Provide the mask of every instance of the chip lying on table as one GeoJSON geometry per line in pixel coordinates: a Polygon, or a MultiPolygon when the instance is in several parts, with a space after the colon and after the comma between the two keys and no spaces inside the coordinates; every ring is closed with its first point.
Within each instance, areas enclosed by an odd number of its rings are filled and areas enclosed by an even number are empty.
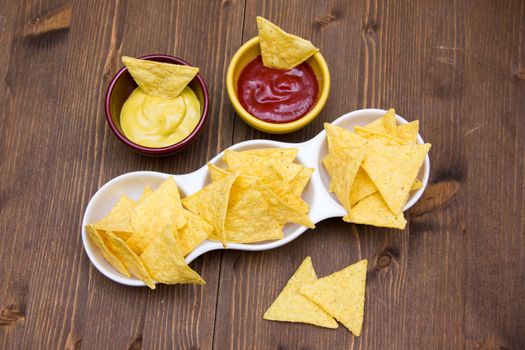
{"type": "Polygon", "coordinates": [[[154,191],[146,187],[142,196],[137,203],[124,194],[109,214],[97,223],[86,225],[85,229],[92,243],[99,248],[105,259],[122,274],[128,277],[132,275],[141,280],[150,288],[155,289],[155,282],[170,284],[185,283],[205,284],[204,280],[184,262],[184,257],[198,245],[212,234],[214,228],[199,216],[183,208],[177,186],[171,176],[154,191]]]}
{"type": "Polygon", "coordinates": [[[213,231],[209,238],[222,242],[225,247],[228,242],[235,243],[250,243],[281,239],[284,235],[283,228],[286,223],[294,223],[311,228],[315,227],[308,216],[309,205],[300,197],[314,170],[294,162],[298,149],[282,149],[270,148],[239,151],[225,150],[223,159],[227,166],[226,170],[208,163],[210,177],[212,182],[201,190],[183,199],[182,203],[186,209],[201,217],[213,227],[213,231]]]}
{"type": "Polygon", "coordinates": [[[419,122],[415,121],[402,125],[397,125],[394,110],[390,108],[384,116],[363,127],[358,126],[354,127],[354,132],[329,124],[325,124],[329,154],[322,161],[324,166],[331,178],[330,191],[334,193],[348,213],[342,220],[349,222],[401,229],[405,229],[406,221],[403,215],[403,209],[408,199],[410,192],[421,188],[422,184],[416,177],[431,146],[430,144],[417,144],[419,122]]]}
{"type": "Polygon", "coordinates": [[[310,257],[306,257],[303,262],[275,300],[262,317],[267,320],[306,323],[328,328],[338,328],[336,320],[340,322],[356,336],[361,334],[364,312],[367,263],[366,259],[360,261],[328,276],[318,279],[314,270],[310,257]]]}

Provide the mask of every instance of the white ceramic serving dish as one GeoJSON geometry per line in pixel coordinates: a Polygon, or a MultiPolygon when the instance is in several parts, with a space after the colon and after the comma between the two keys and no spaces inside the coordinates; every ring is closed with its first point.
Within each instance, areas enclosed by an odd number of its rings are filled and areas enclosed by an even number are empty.
{"type": "MultiPolygon", "coordinates": [[[[131,286],[144,286],[143,282],[137,279],[123,276],[106,261],[96,247],[90,242],[84,229],[85,225],[99,221],[109,212],[124,193],[137,201],[145,187],[149,185],[154,189],[160,185],[167,177],[173,176],[179,188],[182,197],[195,193],[210,182],[206,164],[192,173],[181,175],[175,175],[150,171],[142,171],[126,173],[111,180],[101,187],[93,196],[89,202],[85,211],[82,223],[82,239],[85,250],[92,263],[102,274],[116,282],[131,286]]],[[[317,136],[303,143],[287,143],[268,140],[252,140],[239,143],[230,147],[231,150],[240,150],[277,147],[293,147],[299,150],[296,162],[315,169],[310,181],[303,193],[302,197],[310,206],[309,216],[313,222],[317,223],[327,218],[345,216],[345,210],[339,203],[335,195],[329,192],[329,177],[320,161],[328,153],[326,139],[326,133],[323,129],[317,136]]],[[[208,251],[219,249],[231,249],[250,251],[257,251],[271,249],[281,246],[299,237],[308,228],[295,224],[287,224],[284,228],[284,238],[280,240],[249,244],[229,243],[226,248],[220,243],[206,240],[185,258],[188,264],[208,251]]],[[[364,109],[348,113],[335,120],[332,124],[351,130],[356,125],[363,126],[383,116],[386,111],[378,109],[364,109]]],[[[418,179],[422,182],[423,187],[411,194],[404,208],[405,211],[414,205],[424,192],[429,178],[430,164],[428,154],[418,175],[418,179]]],[[[223,151],[209,161],[214,164],[224,166],[222,161],[223,151]]],[[[407,124],[406,120],[396,115],[398,124],[407,124]]],[[[423,139],[418,135],[418,143],[424,143],[423,139]]]]}

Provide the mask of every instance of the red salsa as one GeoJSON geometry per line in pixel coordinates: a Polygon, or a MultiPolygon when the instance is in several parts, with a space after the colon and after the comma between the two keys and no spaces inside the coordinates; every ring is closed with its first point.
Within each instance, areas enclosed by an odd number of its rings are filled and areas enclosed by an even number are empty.
{"type": "Polygon", "coordinates": [[[253,116],[266,122],[277,123],[286,123],[294,121],[302,117],[312,109],[318,98],[319,87],[315,74],[310,66],[305,62],[290,70],[281,70],[264,67],[261,56],[258,56],[247,64],[240,73],[237,85],[237,95],[243,107],[253,116]]]}

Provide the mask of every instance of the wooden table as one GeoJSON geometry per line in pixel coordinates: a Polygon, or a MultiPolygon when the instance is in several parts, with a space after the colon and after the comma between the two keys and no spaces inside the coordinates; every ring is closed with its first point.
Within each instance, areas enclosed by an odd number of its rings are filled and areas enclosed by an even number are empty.
{"type": "Polygon", "coordinates": [[[101,349],[141,348],[212,349],[524,349],[525,339],[525,1],[438,1],[189,1],[29,1],[22,3],[0,0],[0,110],[2,114],[0,136],[0,349],[68,348],[101,349]],[[81,218],[89,199],[103,183],[127,171],[148,170],[177,173],[190,172],[233,143],[258,137],[292,142],[305,141],[320,131],[323,123],[353,110],[367,107],[396,108],[397,113],[411,120],[420,119],[422,136],[431,143],[431,182],[422,200],[407,213],[409,224],[404,232],[345,224],[339,219],[326,220],[287,246],[268,252],[215,251],[191,264],[207,281],[206,286],[160,286],[154,291],[120,285],[104,277],[91,264],[83,250],[80,233],[81,218]],[[317,120],[297,133],[279,136],[258,133],[237,118],[226,96],[225,77],[228,64],[239,45],[256,35],[255,15],[264,16],[319,46],[330,67],[332,83],[329,101],[317,120]],[[121,65],[121,55],[139,56],[153,53],[175,54],[199,67],[208,85],[211,98],[210,121],[198,140],[182,153],[162,160],[135,155],[115,138],[104,121],[103,100],[108,82],[121,65]],[[262,315],[306,255],[311,255],[320,277],[365,257],[370,260],[363,335],[356,339],[345,329],[329,330],[307,325],[263,321],[262,315]]]}

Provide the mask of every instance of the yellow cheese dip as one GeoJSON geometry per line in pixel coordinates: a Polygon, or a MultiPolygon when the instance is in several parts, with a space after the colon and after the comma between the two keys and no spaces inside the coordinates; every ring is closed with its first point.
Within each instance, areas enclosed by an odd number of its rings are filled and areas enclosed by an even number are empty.
{"type": "Polygon", "coordinates": [[[140,145],[153,148],[159,148],[172,145],[184,139],[194,130],[198,123],[200,118],[200,103],[195,94],[189,87],[185,87],[181,94],[177,98],[169,99],[148,95],[139,88],[136,88],[125,102],[122,108],[120,118],[120,124],[125,135],[132,141],[140,145]]]}

